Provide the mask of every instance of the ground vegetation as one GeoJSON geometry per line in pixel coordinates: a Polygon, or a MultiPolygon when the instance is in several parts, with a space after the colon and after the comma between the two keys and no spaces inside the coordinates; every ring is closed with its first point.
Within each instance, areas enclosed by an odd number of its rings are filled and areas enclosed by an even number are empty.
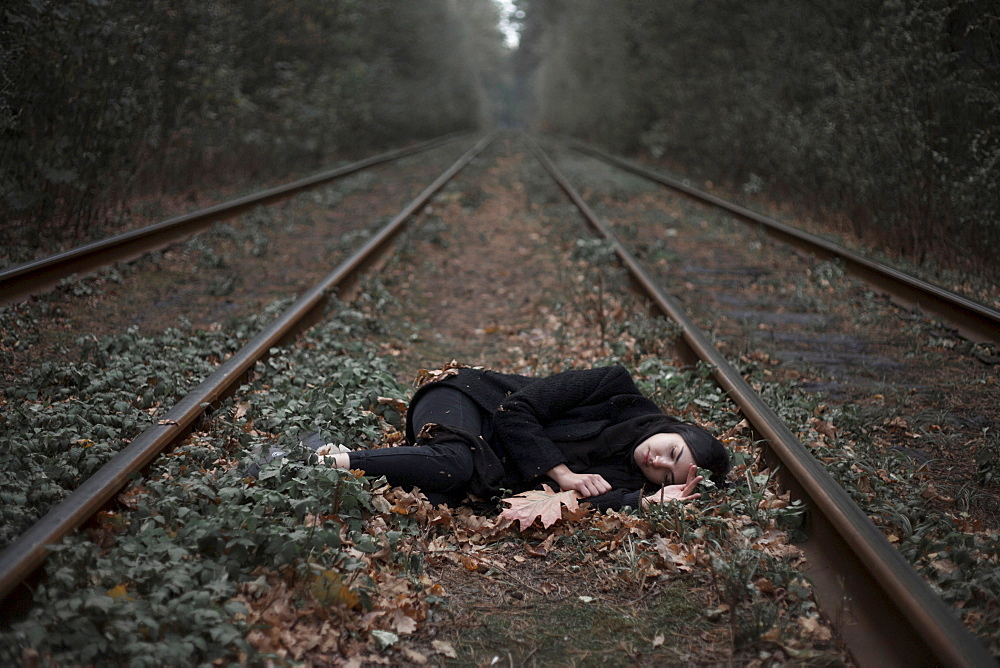
{"type": "MultiPolygon", "coordinates": [[[[319,465],[298,444],[299,435],[318,430],[332,443],[354,448],[396,446],[414,376],[433,375],[447,355],[508,370],[541,375],[572,366],[620,363],[632,368],[644,392],[668,409],[724,432],[741,418],[703,368],[679,368],[665,361],[676,328],[649,316],[631,295],[605,244],[586,239],[539,163],[500,144],[493,160],[477,160],[439,194],[401,244],[405,250],[351,302],[333,304],[326,320],[298,342],[257,365],[251,379],[187,440],[133,482],[91,526],[60,543],[29,613],[0,633],[0,655],[6,663],[173,665],[212,662],[425,665],[490,663],[494,657],[529,666],[562,659],[652,665],[710,657],[718,661],[842,660],[843,652],[799,572],[802,557],[789,541],[802,508],[776,492],[750,454],[751,441],[737,430],[727,437],[753,479],[698,506],[653,513],[566,515],[547,528],[498,519],[499,504],[461,509],[432,509],[419,495],[319,465]],[[262,466],[256,480],[244,473],[273,447],[289,454],[262,466]],[[473,263],[461,261],[488,242],[494,250],[473,263]],[[553,634],[551,618],[564,619],[568,633],[553,634]]],[[[203,328],[185,325],[146,334],[118,331],[73,354],[53,352],[62,364],[43,364],[5,382],[4,433],[18,448],[7,457],[1,492],[14,502],[0,517],[8,541],[150,423],[154,424],[180,395],[288,302],[280,299],[265,312],[203,328]],[[30,442],[36,426],[54,432],[43,444],[30,442]]],[[[11,309],[10,332],[34,331],[50,314],[11,309]]],[[[278,252],[281,227],[260,226],[270,252],[278,252]]],[[[197,257],[219,240],[207,240],[197,257]]]]}

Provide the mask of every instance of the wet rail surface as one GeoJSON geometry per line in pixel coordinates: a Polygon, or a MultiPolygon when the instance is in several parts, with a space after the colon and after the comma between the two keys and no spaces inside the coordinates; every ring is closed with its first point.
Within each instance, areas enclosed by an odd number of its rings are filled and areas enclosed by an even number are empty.
{"type": "MultiPolygon", "coordinates": [[[[847,580],[861,583],[847,594],[857,606],[857,618],[865,621],[852,629],[842,629],[856,657],[893,656],[899,661],[926,663],[928,658],[950,665],[980,665],[990,658],[983,648],[972,638],[859,510],[835,484],[816,461],[752,391],[671,298],[656,284],[622,244],[608,235],[618,255],[657,307],[682,325],[688,360],[699,358],[714,366],[718,383],[730,393],[765,441],[770,456],[780,460],[785,476],[783,483],[809,501],[812,524],[811,540],[817,544],[816,556],[833,557],[822,567],[834,569],[824,604],[839,609],[844,594],[838,576],[847,568],[859,568],[865,575],[847,580]],[[885,621],[893,626],[893,635],[882,635],[885,621]]],[[[292,336],[317,318],[326,294],[372,264],[405,223],[438,190],[492,140],[492,136],[483,139],[358,252],[307,293],[267,329],[230,360],[116,458],[0,556],[0,593],[7,595],[46,558],[46,546],[80,525],[87,517],[112,498],[133,472],[138,471],[162,450],[182,437],[206,408],[236,386],[251,365],[277,343],[292,336]]],[[[536,152],[591,223],[604,235],[610,234],[537,146],[536,152]]]]}

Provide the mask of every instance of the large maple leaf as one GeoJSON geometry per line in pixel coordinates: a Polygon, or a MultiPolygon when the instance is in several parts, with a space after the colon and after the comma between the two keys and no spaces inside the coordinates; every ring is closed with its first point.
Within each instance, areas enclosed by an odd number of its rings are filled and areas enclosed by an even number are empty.
{"type": "Polygon", "coordinates": [[[529,527],[536,517],[541,519],[543,528],[547,528],[560,519],[562,515],[563,504],[571,511],[577,511],[579,494],[573,490],[562,492],[555,492],[547,485],[543,485],[543,490],[530,490],[502,500],[511,506],[501,513],[501,517],[519,521],[521,532],[529,527]]]}

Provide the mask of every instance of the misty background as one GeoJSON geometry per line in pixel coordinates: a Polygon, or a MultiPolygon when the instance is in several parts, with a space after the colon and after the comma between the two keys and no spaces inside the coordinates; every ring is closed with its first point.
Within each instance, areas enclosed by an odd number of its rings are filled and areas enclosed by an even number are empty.
{"type": "Polygon", "coordinates": [[[269,184],[428,137],[503,127],[579,138],[759,203],[823,219],[830,227],[918,264],[969,269],[996,278],[1000,223],[1000,22],[993,2],[946,0],[696,2],[692,0],[294,0],[151,0],[141,3],[100,0],[7,0],[0,14],[0,160],[3,265],[103,236],[127,224],[136,200],[192,190],[269,184]]]}

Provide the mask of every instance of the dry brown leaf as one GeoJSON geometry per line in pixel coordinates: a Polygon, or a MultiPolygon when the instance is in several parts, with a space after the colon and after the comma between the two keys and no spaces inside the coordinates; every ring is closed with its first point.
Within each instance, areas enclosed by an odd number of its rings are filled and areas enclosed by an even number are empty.
{"type": "Polygon", "coordinates": [[[829,438],[836,438],[839,432],[837,428],[830,422],[821,420],[817,418],[812,418],[810,421],[817,432],[829,438]]]}
{"type": "Polygon", "coordinates": [[[821,624],[820,619],[813,617],[806,617],[802,616],[797,619],[798,623],[805,633],[821,641],[828,641],[832,638],[832,634],[829,628],[821,624]]]}
{"type": "Polygon", "coordinates": [[[474,557],[462,555],[459,558],[464,567],[471,572],[479,572],[484,573],[488,571],[488,567],[484,564],[474,557]]]}
{"type": "Polygon", "coordinates": [[[437,652],[449,658],[456,659],[457,657],[457,653],[451,643],[439,640],[433,640],[432,645],[437,652]]]}
{"type": "Polygon", "coordinates": [[[543,490],[530,490],[503,500],[511,506],[501,513],[501,517],[518,521],[520,530],[524,531],[532,524],[535,518],[540,518],[543,528],[548,528],[562,517],[562,506],[565,505],[571,512],[578,509],[578,493],[572,490],[561,492],[555,492],[547,485],[543,485],[543,490]]]}
{"type": "Polygon", "coordinates": [[[654,536],[654,546],[656,551],[666,563],[672,565],[679,571],[687,572],[692,570],[695,562],[695,558],[686,545],[681,543],[669,543],[659,535],[654,536]]]}
{"type": "Polygon", "coordinates": [[[407,660],[419,665],[424,665],[428,662],[428,658],[423,654],[413,649],[407,648],[401,648],[400,650],[407,660]]]}
{"type": "Polygon", "coordinates": [[[345,584],[339,572],[332,570],[325,570],[311,576],[309,580],[309,590],[316,602],[324,606],[341,605],[347,608],[356,608],[361,602],[361,598],[358,594],[345,584]]]}
{"type": "Polygon", "coordinates": [[[524,548],[526,553],[535,557],[544,557],[548,555],[557,536],[556,534],[550,534],[544,541],[537,546],[534,547],[529,544],[525,543],[524,548]]]}
{"type": "Polygon", "coordinates": [[[937,560],[934,560],[931,564],[935,569],[944,573],[949,574],[953,573],[957,569],[957,565],[949,559],[941,559],[937,560]]]}
{"type": "Polygon", "coordinates": [[[753,583],[759,592],[767,596],[773,596],[776,592],[776,587],[769,579],[761,577],[753,583]]]}
{"type": "Polygon", "coordinates": [[[391,611],[387,618],[388,623],[391,629],[396,632],[402,634],[409,634],[415,632],[417,628],[417,621],[399,609],[391,611]]]}
{"type": "Polygon", "coordinates": [[[396,410],[402,414],[406,413],[408,405],[406,401],[405,401],[389,397],[378,396],[377,399],[377,404],[389,406],[396,410]]]}

